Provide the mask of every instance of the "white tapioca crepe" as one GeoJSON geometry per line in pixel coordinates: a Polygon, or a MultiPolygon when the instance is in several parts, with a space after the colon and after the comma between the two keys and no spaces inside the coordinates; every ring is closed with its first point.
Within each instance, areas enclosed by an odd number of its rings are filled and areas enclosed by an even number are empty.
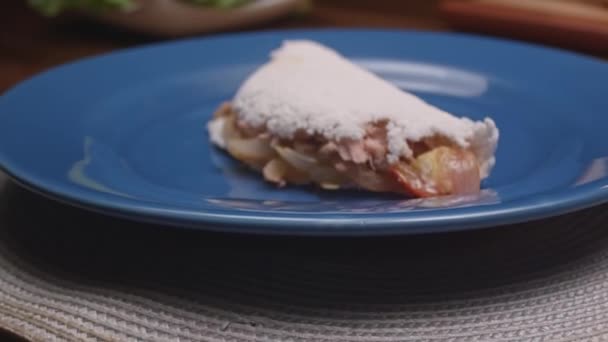
{"type": "MultiPolygon", "coordinates": [[[[374,74],[358,66],[331,49],[313,41],[298,40],[284,42],[282,46],[271,54],[271,60],[253,73],[241,86],[231,104],[233,112],[237,114],[240,123],[249,127],[262,128],[266,134],[286,140],[292,139],[300,131],[312,136],[319,136],[332,142],[365,140],[370,125],[382,123],[385,134],[382,141],[386,145],[383,151],[386,163],[391,164],[414,158],[415,154],[410,144],[428,139],[438,138],[475,155],[481,180],[487,177],[495,163],[494,155],[498,141],[499,133],[493,120],[489,118],[479,121],[454,116],[393,85],[374,74]]],[[[221,147],[225,147],[221,132],[223,121],[216,119],[209,124],[211,139],[221,147]]]]}

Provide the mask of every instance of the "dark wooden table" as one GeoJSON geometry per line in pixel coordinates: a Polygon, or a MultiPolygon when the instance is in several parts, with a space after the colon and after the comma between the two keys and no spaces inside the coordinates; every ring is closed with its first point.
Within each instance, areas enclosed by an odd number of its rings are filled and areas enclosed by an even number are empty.
{"type": "MultiPolygon", "coordinates": [[[[139,35],[105,27],[98,24],[72,18],[45,19],[25,7],[26,0],[4,0],[0,14],[0,93],[20,81],[50,67],[69,61],[98,54],[116,49],[129,47],[161,40],[160,38],[139,35]]],[[[265,28],[306,27],[351,27],[355,26],[415,28],[428,29],[443,29],[447,27],[438,17],[435,0],[387,0],[379,1],[357,0],[318,0],[312,12],[305,16],[283,18],[261,26],[246,28],[250,30],[265,28]]]]}
{"type": "MultiPolygon", "coordinates": [[[[50,67],[69,61],[118,49],[159,41],[163,38],[139,35],[110,28],[92,22],[66,17],[51,19],[43,18],[26,7],[26,0],[4,0],[0,12],[0,93],[22,80],[50,67]]],[[[440,0],[316,0],[314,8],[311,13],[304,16],[291,16],[258,26],[246,28],[245,30],[276,28],[317,27],[362,27],[385,28],[410,28],[430,30],[450,30],[449,25],[441,19],[437,8],[440,0]]]]}

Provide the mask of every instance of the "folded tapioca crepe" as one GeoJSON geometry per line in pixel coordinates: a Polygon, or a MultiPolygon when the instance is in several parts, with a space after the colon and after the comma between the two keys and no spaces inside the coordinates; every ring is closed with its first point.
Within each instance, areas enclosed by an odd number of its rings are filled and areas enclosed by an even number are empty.
{"type": "Polygon", "coordinates": [[[489,175],[494,164],[499,133],[492,118],[476,121],[454,116],[425,102],[414,95],[404,91],[344,58],[334,50],[312,41],[287,41],[271,54],[271,60],[257,70],[243,83],[233,99],[221,105],[208,125],[211,141],[234,157],[261,172],[266,180],[280,185],[314,183],[325,189],[351,188],[356,187],[372,191],[401,193],[418,197],[472,193],[479,191],[481,181],[489,175]]]}

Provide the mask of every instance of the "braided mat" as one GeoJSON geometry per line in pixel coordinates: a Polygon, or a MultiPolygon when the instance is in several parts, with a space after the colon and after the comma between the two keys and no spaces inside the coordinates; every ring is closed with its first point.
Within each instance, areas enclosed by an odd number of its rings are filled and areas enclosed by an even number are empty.
{"type": "Polygon", "coordinates": [[[4,180],[0,193],[0,327],[33,341],[434,341],[608,341],[608,207],[601,207],[549,220],[472,232],[391,238],[325,239],[223,235],[137,224],[93,214],[45,199],[4,180]]]}

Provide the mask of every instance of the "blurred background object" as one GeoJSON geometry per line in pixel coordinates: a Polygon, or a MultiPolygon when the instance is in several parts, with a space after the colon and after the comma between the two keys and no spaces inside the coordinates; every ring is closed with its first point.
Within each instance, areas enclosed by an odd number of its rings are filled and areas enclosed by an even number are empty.
{"type": "Polygon", "coordinates": [[[267,21],[288,14],[299,11],[304,11],[310,7],[310,0],[29,0],[29,4],[44,15],[53,16],[65,11],[75,11],[79,13],[117,26],[144,33],[165,36],[178,36],[209,32],[242,27],[267,21]]]}
{"type": "MultiPolygon", "coordinates": [[[[34,8],[46,15],[52,16],[61,13],[62,11],[74,9],[95,11],[112,10],[129,11],[149,5],[156,5],[166,3],[177,2],[178,0],[160,1],[134,0],[28,0],[29,4],[34,8]]],[[[225,9],[238,7],[253,0],[179,0],[181,2],[209,8],[221,8],[225,9]]]]}
{"type": "Polygon", "coordinates": [[[608,23],[602,20],[607,10],[606,0],[462,0],[206,0],[3,0],[0,16],[0,92],[29,76],[61,63],[118,49],[184,36],[207,35],[219,32],[233,32],[247,30],[299,28],[338,27],[393,28],[432,30],[458,30],[519,39],[575,49],[603,57],[608,57],[608,23]],[[86,15],[82,15],[82,3],[92,4],[86,15]],[[574,14],[568,6],[577,6],[574,14]],[[106,11],[108,2],[115,4],[106,11]]]}
{"type": "MultiPolygon", "coordinates": [[[[166,35],[156,35],[113,25],[107,25],[91,19],[90,15],[84,16],[68,12],[55,16],[44,15],[30,6],[27,0],[2,0],[3,4],[0,13],[0,93],[18,82],[39,72],[62,63],[118,49],[156,42],[173,38],[166,35]]],[[[444,30],[449,27],[436,15],[438,0],[382,0],[378,1],[360,0],[315,0],[307,12],[294,12],[288,13],[244,26],[226,28],[215,32],[232,32],[245,30],[329,27],[360,27],[444,30]]],[[[227,9],[222,11],[227,15],[234,9],[227,9]]]]}
{"type": "Polygon", "coordinates": [[[453,27],[462,30],[525,40],[594,53],[608,53],[608,0],[443,0],[440,5],[440,10],[443,18],[453,27]]]}
{"type": "Polygon", "coordinates": [[[407,21],[417,16],[422,20],[435,19],[444,21],[435,28],[441,28],[446,25],[459,30],[526,40],[596,53],[608,52],[608,0],[446,0],[438,1],[410,0],[404,1],[386,0],[370,1],[350,0],[318,0],[313,4],[313,0],[23,0],[44,16],[54,17],[66,12],[69,16],[82,16],[131,31],[161,37],[174,37],[256,27],[280,18],[294,18],[293,14],[327,15],[329,9],[342,8],[344,15],[326,22],[299,22],[293,26],[375,26],[375,21],[381,22],[383,27],[418,27],[411,21],[407,21]],[[399,24],[399,16],[405,21],[399,24]]]}

